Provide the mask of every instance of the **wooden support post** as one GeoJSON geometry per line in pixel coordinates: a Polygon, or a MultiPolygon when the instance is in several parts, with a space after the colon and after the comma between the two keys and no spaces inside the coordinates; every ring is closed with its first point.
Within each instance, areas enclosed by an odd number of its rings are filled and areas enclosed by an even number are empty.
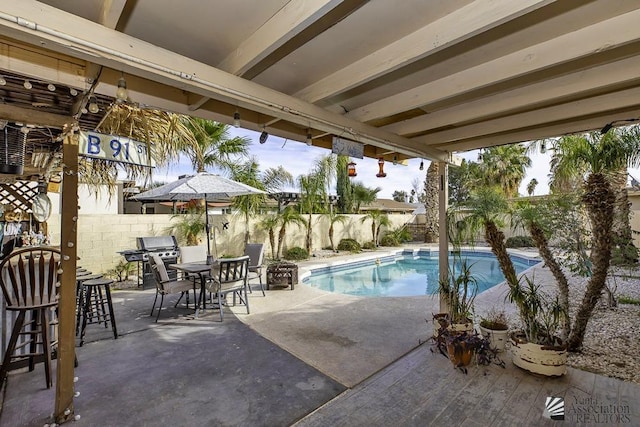
{"type": "Polygon", "coordinates": [[[78,135],[74,133],[66,136],[63,143],[63,172],[62,195],[61,224],[61,246],[62,264],[61,287],[59,294],[59,334],[57,358],[57,372],[54,419],[59,424],[74,418],[73,398],[74,394],[75,343],[76,277],[77,256],[78,178],[78,135]]]}
{"type": "MultiPolygon", "coordinates": [[[[439,184],[439,279],[442,281],[448,278],[448,228],[447,219],[448,197],[448,164],[445,162],[439,162],[438,166],[439,184]]],[[[443,298],[443,295],[440,295],[440,312],[448,312],[448,298],[443,298]]]]}

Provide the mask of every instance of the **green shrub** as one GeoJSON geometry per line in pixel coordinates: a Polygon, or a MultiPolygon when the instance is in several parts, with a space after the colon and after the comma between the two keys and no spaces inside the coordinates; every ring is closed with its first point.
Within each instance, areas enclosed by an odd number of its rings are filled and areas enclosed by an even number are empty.
{"type": "Polygon", "coordinates": [[[377,249],[376,248],[376,246],[374,242],[372,241],[367,241],[369,242],[365,242],[362,246],[362,249],[371,250],[377,249]]]}
{"type": "Polygon", "coordinates": [[[361,252],[362,248],[361,246],[356,240],[352,239],[342,239],[338,245],[337,249],[343,251],[348,251],[354,253],[356,253],[361,252]]]}
{"type": "Polygon", "coordinates": [[[401,243],[395,235],[391,233],[388,233],[383,236],[380,240],[380,246],[388,246],[386,247],[393,246],[400,246],[401,243]]]}
{"type": "Polygon", "coordinates": [[[294,247],[292,248],[291,248],[285,252],[284,257],[287,260],[305,260],[309,258],[309,254],[306,249],[305,249],[301,247],[294,247]]]}
{"type": "Polygon", "coordinates": [[[505,243],[507,248],[535,247],[535,245],[531,237],[527,236],[514,236],[508,238],[505,243]]]}

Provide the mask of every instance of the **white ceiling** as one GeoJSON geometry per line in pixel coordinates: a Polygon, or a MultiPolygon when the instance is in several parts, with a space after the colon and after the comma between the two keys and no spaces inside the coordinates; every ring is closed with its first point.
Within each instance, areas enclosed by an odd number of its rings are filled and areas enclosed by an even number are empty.
{"type": "Polygon", "coordinates": [[[231,123],[233,112],[240,111],[243,127],[302,141],[310,128],[316,145],[330,147],[332,134],[364,143],[367,156],[395,155],[445,160],[454,152],[602,128],[605,124],[623,125],[640,118],[640,1],[634,0],[368,0],[216,0],[45,0],[0,0],[0,69],[86,89],[90,80],[103,65],[96,91],[113,97],[118,78],[124,73],[134,102],[231,123]]]}

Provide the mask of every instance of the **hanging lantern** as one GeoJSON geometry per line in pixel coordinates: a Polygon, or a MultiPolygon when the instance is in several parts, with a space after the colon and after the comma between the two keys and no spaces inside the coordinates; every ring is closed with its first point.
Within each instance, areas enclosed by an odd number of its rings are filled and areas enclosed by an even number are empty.
{"type": "Polygon", "coordinates": [[[0,173],[5,174],[12,174],[21,175],[23,171],[25,155],[25,150],[28,128],[19,129],[7,126],[4,126],[4,140],[0,142],[0,173]]]}
{"type": "Polygon", "coordinates": [[[383,157],[380,157],[378,160],[379,171],[376,175],[376,177],[381,178],[383,178],[387,176],[387,174],[383,171],[384,165],[385,162],[383,157]]]}
{"type": "Polygon", "coordinates": [[[347,167],[348,177],[355,177],[357,176],[356,167],[356,163],[352,162],[347,163],[347,167]]]}

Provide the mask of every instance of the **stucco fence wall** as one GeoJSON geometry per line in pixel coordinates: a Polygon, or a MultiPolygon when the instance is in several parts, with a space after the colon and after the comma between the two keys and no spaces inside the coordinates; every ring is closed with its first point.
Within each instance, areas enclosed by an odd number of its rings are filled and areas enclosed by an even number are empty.
{"type": "MultiPolygon", "coordinates": [[[[113,268],[124,259],[117,251],[136,248],[136,237],[168,235],[167,228],[171,225],[172,215],[156,214],[152,215],[80,214],[78,220],[77,227],[77,247],[79,259],[78,264],[93,272],[105,272],[113,268]]],[[[224,216],[212,215],[211,223],[215,231],[217,255],[242,255],[246,228],[243,218],[232,215],[224,216]],[[222,226],[226,222],[230,223],[226,229],[222,226]]],[[[363,243],[372,240],[371,220],[362,221],[363,215],[347,215],[348,219],[345,223],[334,224],[334,241],[336,246],[342,238],[351,238],[363,243]]],[[[330,246],[328,233],[329,221],[325,215],[313,215],[313,250],[318,250],[330,246]]],[[[250,242],[265,244],[265,257],[270,258],[272,253],[267,231],[258,227],[262,217],[258,215],[249,222],[250,242]]],[[[305,247],[306,228],[291,223],[287,228],[283,250],[296,246],[305,247]]],[[[52,215],[48,222],[52,244],[67,244],[60,241],[60,215],[52,215]]],[[[388,216],[392,224],[388,229],[394,229],[414,220],[412,214],[388,216]]],[[[276,231],[276,246],[278,228],[276,231]]]]}

